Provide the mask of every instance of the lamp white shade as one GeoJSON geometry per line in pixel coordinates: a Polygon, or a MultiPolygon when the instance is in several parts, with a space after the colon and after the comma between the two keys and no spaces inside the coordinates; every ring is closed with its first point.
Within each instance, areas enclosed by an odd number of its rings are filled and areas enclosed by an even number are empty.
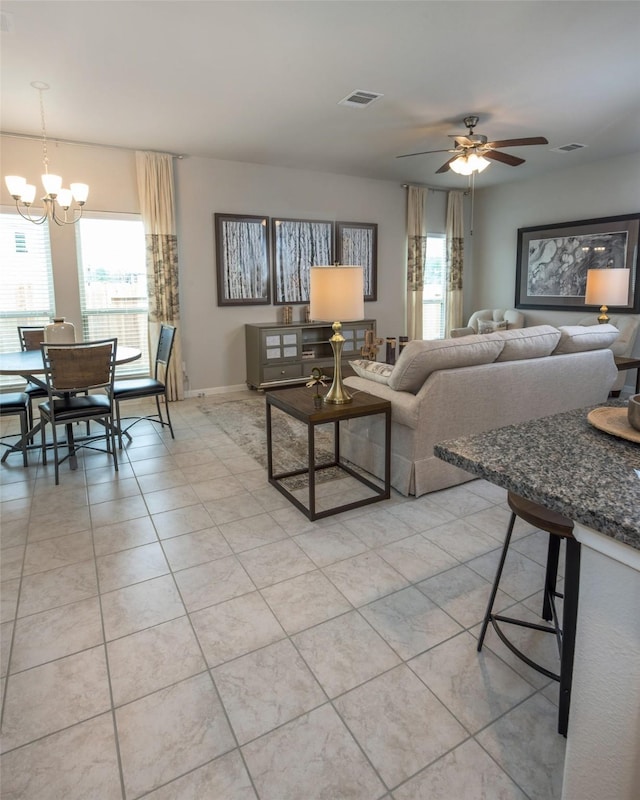
{"type": "Polygon", "coordinates": [[[587,276],[585,300],[585,305],[605,305],[610,306],[627,305],[629,288],[630,270],[621,268],[588,269],[587,276]]]}
{"type": "Polygon", "coordinates": [[[21,200],[25,205],[29,205],[34,202],[36,191],[36,186],[32,184],[25,183],[22,192],[21,200]]]}
{"type": "Polygon", "coordinates": [[[9,192],[12,197],[21,197],[26,184],[26,178],[19,176],[5,176],[5,183],[9,192]]]}
{"type": "Polygon", "coordinates": [[[364,281],[363,268],[359,266],[342,266],[318,266],[310,268],[310,316],[311,320],[332,321],[352,321],[362,319],[364,315],[364,281]]]}
{"type": "Polygon", "coordinates": [[[60,190],[62,186],[62,177],[54,174],[46,173],[41,176],[41,178],[43,187],[48,195],[55,196],[60,190]]]}
{"type": "Polygon", "coordinates": [[[79,204],[86,202],[88,196],[89,190],[89,185],[82,183],[71,183],[70,188],[74,198],[79,204]]]}
{"type": "Polygon", "coordinates": [[[61,208],[66,210],[70,207],[72,200],[72,193],[70,189],[62,188],[58,192],[57,197],[57,201],[61,208]]]}

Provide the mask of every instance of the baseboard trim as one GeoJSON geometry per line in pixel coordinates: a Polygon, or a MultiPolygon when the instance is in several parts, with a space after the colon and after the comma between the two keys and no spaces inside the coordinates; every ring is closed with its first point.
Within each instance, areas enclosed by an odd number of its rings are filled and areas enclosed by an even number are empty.
{"type": "Polygon", "coordinates": [[[233,393],[240,391],[247,391],[247,383],[243,383],[236,385],[201,389],[186,391],[184,394],[185,398],[196,398],[214,395],[233,393]]]}

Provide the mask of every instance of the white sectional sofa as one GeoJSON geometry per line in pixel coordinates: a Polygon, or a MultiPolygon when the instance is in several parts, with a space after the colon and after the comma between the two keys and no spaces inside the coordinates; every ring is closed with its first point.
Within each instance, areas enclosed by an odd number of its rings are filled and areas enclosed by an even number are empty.
{"type": "MultiPolygon", "coordinates": [[[[391,461],[391,484],[403,495],[420,495],[471,480],[473,476],[434,457],[433,446],[438,442],[605,401],[618,374],[610,347],[620,332],[612,325],[554,327],[543,325],[452,339],[409,342],[394,367],[375,362],[357,361],[351,363],[358,375],[344,379],[351,390],[360,390],[390,400],[392,404],[391,461]]],[[[384,422],[380,416],[344,421],[341,426],[341,453],[348,460],[378,477],[383,477],[384,422]]]]}

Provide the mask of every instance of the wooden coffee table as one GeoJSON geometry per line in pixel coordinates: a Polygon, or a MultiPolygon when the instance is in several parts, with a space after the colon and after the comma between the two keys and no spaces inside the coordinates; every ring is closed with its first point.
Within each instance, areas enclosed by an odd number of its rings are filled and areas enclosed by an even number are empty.
{"type": "Polygon", "coordinates": [[[391,402],[363,392],[356,392],[351,403],[336,405],[324,403],[320,409],[314,408],[313,393],[307,386],[266,391],[266,422],[268,469],[268,481],[312,521],[318,519],[390,498],[390,462],[391,402]],[[339,428],[341,421],[375,414],[385,414],[385,454],[384,487],[374,483],[340,459],[340,445],[339,428]],[[308,435],[307,467],[274,474],[273,465],[272,432],[272,407],[277,408],[307,425],[308,435]],[[320,511],[316,510],[316,473],[332,467],[337,468],[353,477],[373,491],[372,496],[320,511]],[[316,465],[315,452],[315,427],[333,422],[334,451],[332,460],[316,465]],[[308,475],[308,508],[282,484],[283,479],[299,475],[308,475]]]}
{"type": "Polygon", "coordinates": [[[633,358],[618,356],[614,356],[614,360],[617,368],[620,371],[635,369],[637,370],[636,376],[635,393],[640,395],[640,358],[633,358]]]}

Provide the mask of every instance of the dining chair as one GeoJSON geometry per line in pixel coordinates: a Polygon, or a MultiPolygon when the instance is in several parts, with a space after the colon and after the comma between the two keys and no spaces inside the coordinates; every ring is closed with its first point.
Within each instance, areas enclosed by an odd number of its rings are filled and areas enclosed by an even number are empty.
{"type": "Polygon", "coordinates": [[[170,416],[169,407],[167,377],[176,331],[174,326],[162,324],[156,353],[154,375],[142,378],[130,379],[115,382],[112,391],[112,397],[115,403],[116,419],[120,449],[122,449],[122,436],[124,433],[131,442],[131,437],[128,431],[132,426],[143,420],[147,420],[169,428],[172,438],[175,438],[170,416]],[[157,414],[133,417],[121,417],[120,403],[127,400],[140,399],[150,397],[155,397],[157,409],[157,414]],[[163,419],[160,403],[161,396],[164,396],[167,421],[163,419]],[[122,420],[133,420],[123,429],[122,420]]]}
{"type": "MultiPolygon", "coordinates": [[[[44,326],[17,326],[21,350],[26,351],[40,350],[40,346],[44,341],[44,326]]],[[[23,390],[29,396],[28,413],[28,419],[29,429],[33,428],[33,401],[47,397],[47,391],[36,383],[28,382],[23,390]]]]}
{"type": "MultiPolygon", "coordinates": [[[[20,436],[19,445],[2,441],[1,444],[9,448],[3,455],[1,460],[4,462],[9,454],[13,452],[21,451],[23,455],[23,463],[24,467],[28,466],[27,448],[28,418],[28,410],[30,406],[30,399],[26,392],[13,392],[0,394],[0,417],[19,415],[20,419],[20,436]]],[[[1,438],[9,438],[9,434],[1,438]]]]}
{"type": "Polygon", "coordinates": [[[106,451],[112,455],[115,471],[118,471],[112,395],[113,391],[117,338],[84,343],[41,345],[47,388],[48,400],[39,405],[42,428],[42,463],[47,464],[46,424],[51,423],[55,466],[55,484],[59,484],[59,465],[68,458],[75,457],[76,449],[86,447],[104,452],[101,448],[93,447],[94,442],[105,439],[106,451]],[[84,437],[78,441],[74,440],[73,422],[99,421],[104,427],[104,431],[84,437]],[[57,426],[63,424],[66,428],[66,441],[58,441],[57,426]],[[68,455],[61,459],[59,452],[62,447],[68,447],[68,455]],[[101,389],[105,393],[95,393],[101,389]]]}

